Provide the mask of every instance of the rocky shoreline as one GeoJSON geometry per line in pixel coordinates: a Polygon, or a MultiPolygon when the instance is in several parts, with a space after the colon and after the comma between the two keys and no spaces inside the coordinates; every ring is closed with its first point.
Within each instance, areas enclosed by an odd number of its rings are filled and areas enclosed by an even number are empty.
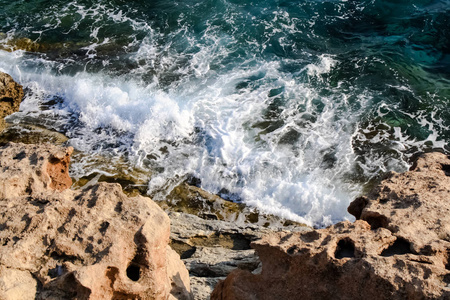
{"type": "MultiPolygon", "coordinates": [[[[100,295],[106,295],[104,299],[114,299],[118,294],[125,298],[164,299],[170,294],[177,299],[207,299],[215,285],[236,268],[253,271],[260,267],[260,261],[249,244],[274,230],[251,224],[238,225],[227,221],[202,219],[194,215],[176,212],[164,213],[162,209],[150,199],[142,196],[129,197],[124,194],[120,185],[112,183],[99,183],[77,190],[69,189],[72,183],[68,171],[72,149],[48,145],[32,145],[10,143],[0,148],[0,181],[1,191],[0,240],[3,245],[0,250],[0,267],[3,271],[0,276],[0,289],[4,299],[69,299],[76,297],[83,299],[99,299],[100,295]],[[152,264],[154,260],[160,261],[158,265],[152,264]],[[157,285],[162,291],[154,291],[157,285]],[[19,285],[11,283],[24,281],[19,285]]],[[[310,230],[306,227],[296,227],[292,230],[310,230]]]]}
{"type": "MultiPolygon", "coordinates": [[[[68,172],[72,148],[42,144],[8,143],[8,134],[0,150],[0,204],[2,208],[0,218],[0,299],[197,299],[390,299],[450,299],[450,204],[450,158],[440,152],[421,155],[411,170],[403,174],[391,174],[369,193],[351,203],[348,211],[358,219],[354,222],[341,222],[325,229],[315,230],[304,225],[285,222],[274,217],[261,215],[201,190],[192,183],[183,183],[162,203],[156,203],[132,189],[125,194],[115,179],[92,180],[74,190],[68,172]]],[[[7,75],[0,74],[0,126],[5,116],[18,110],[23,94],[22,88],[7,75]]],[[[55,135],[50,133],[50,138],[39,138],[36,142],[52,142],[55,135]]]]}
{"type": "Polygon", "coordinates": [[[72,149],[45,145],[8,144],[0,149],[0,180],[1,192],[0,239],[2,246],[0,250],[0,290],[2,299],[114,299],[118,297],[148,299],[191,299],[188,271],[178,256],[169,246],[170,228],[170,219],[152,200],[141,196],[127,198],[118,184],[100,183],[79,191],[70,190],[71,180],[68,174],[68,165],[72,149]]]}
{"type": "Polygon", "coordinates": [[[277,233],[267,235],[252,244],[262,261],[262,274],[255,275],[243,270],[235,270],[214,289],[211,299],[450,299],[450,157],[441,153],[428,153],[420,156],[411,170],[402,174],[392,173],[367,195],[352,202],[348,209],[357,219],[354,223],[348,222],[341,222],[327,228],[303,233],[277,233]]]}

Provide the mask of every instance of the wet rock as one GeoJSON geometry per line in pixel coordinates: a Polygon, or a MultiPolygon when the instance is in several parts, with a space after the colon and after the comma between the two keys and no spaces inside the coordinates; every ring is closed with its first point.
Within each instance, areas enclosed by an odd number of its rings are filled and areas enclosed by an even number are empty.
{"type": "Polygon", "coordinates": [[[41,47],[39,44],[26,37],[21,37],[13,38],[8,40],[5,34],[1,35],[0,33],[0,39],[4,39],[3,43],[0,44],[0,48],[1,50],[10,51],[22,50],[32,52],[38,52],[41,47]]]}
{"type": "Polygon", "coordinates": [[[72,156],[71,174],[74,181],[73,189],[80,189],[100,182],[115,183],[119,183],[122,187],[124,193],[131,197],[140,195],[147,196],[148,182],[151,177],[151,173],[148,169],[136,166],[128,160],[126,156],[114,154],[89,154],[76,150],[72,156]]]}
{"type": "Polygon", "coordinates": [[[211,220],[205,219],[189,214],[174,212],[169,212],[169,216],[171,220],[171,241],[172,247],[176,251],[184,258],[190,257],[189,253],[193,251],[192,249],[198,247],[215,247],[219,246],[226,249],[237,250],[251,250],[250,243],[259,239],[265,235],[280,230],[296,232],[297,231],[310,231],[311,227],[293,225],[284,227],[275,226],[270,228],[265,228],[254,224],[230,222],[218,220],[211,220]]]}
{"type": "MultiPolygon", "coordinates": [[[[260,227],[284,227],[292,225],[302,227],[306,225],[272,215],[264,214],[260,212],[255,208],[248,207],[245,204],[228,201],[193,184],[200,184],[200,180],[195,178],[189,178],[185,181],[173,188],[165,199],[155,202],[163,209],[167,212],[177,212],[195,215],[203,219],[228,221],[241,224],[246,223],[254,224],[260,227]]],[[[97,155],[89,155],[79,152],[72,155],[74,163],[72,169],[72,176],[75,180],[74,185],[75,189],[101,182],[120,183],[125,193],[130,196],[143,195],[147,195],[148,189],[148,182],[151,178],[152,173],[149,169],[130,166],[130,162],[124,157],[109,157],[97,155]],[[77,172],[78,164],[82,168],[77,172]],[[82,178],[77,174],[83,174],[82,178]]]]}
{"type": "Polygon", "coordinates": [[[188,273],[178,255],[169,247],[170,219],[151,199],[140,196],[131,198],[124,194],[119,184],[100,183],[78,191],[68,189],[64,182],[71,150],[51,146],[35,146],[12,143],[0,148],[0,185],[2,189],[0,197],[0,292],[2,299],[123,299],[135,298],[146,299],[191,299],[188,273]]]}
{"type": "Polygon", "coordinates": [[[5,117],[15,112],[19,111],[20,104],[24,96],[24,94],[22,86],[15,82],[10,75],[0,72],[0,132],[5,128],[6,124],[4,120],[5,117]]]}
{"type": "MultiPolygon", "coordinates": [[[[161,207],[167,211],[180,212],[195,215],[203,219],[218,220],[233,222],[241,224],[254,224],[260,227],[285,227],[290,225],[294,225],[298,227],[303,227],[307,225],[284,219],[273,215],[263,214],[255,208],[248,207],[245,204],[232,202],[224,199],[219,196],[206,191],[196,186],[191,185],[185,182],[174,188],[168,196],[166,200],[157,202],[161,207]]],[[[196,181],[191,179],[190,181],[196,181]]]]}
{"type": "Polygon", "coordinates": [[[62,145],[69,140],[65,135],[60,133],[40,126],[28,124],[6,124],[6,127],[4,131],[0,133],[0,144],[1,146],[5,145],[9,142],[31,144],[47,144],[62,145]]]}
{"type": "Polygon", "coordinates": [[[169,209],[172,211],[182,212],[197,215],[203,218],[221,220],[232,220],[236,219],[245,207],[244,205],[225,200],[218,196],[207,192],[198,187],[190,185],[186,183],[182,183],[173,189],[165,201],[161,203],[163,208],[169,209]]]}
{"type": "Polygon", "coordinates": [[[325,229],[295,233],[282,232],[269,234],[261,240],[252,243],[262,262],[262,274],[255,275],[247,270],[235,270],[223,281],[218,284],[212,294],[210,299],[446,299],[450,298],[450,243],[448,237],[450,233],[450,205],[448,201],[450,197],[450,159],[445,154],[431,153],[420,157],[412,170],[403,174],[392,174],[366,196],[355,200],[348,209],[359,219],[353,223],[342,222],[325,229]]]}

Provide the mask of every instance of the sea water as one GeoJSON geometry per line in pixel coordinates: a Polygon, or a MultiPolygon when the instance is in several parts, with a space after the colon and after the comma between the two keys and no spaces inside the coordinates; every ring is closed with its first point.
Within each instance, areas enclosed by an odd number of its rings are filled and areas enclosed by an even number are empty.
{"type": "MultiPolygon", "coordinates": [[[[0,0],[0,70],[9,73],[26,88],[26,97],[19,112],[10,120],[37,124],[63,133],[69,137],[68,144],[85,153],[113,158],[121,157],[130,165],[150,173],[147,192],[156,200],[163,199],[172,188],[188,178],[196,178],[201,187],[228,200],[245,203],[262,211],[317,226],[324,226],[349,218],[346,207],[369,184],[388,171],[406,171],[415,153],[429,150],[450,151],[450,0],[185,0],[140,0],[132,1],[110,0],[12,1],[0,0]]],[[[102,167],[91,162],[79,161],[72,166],[72,176],[78,178],[102,171],[102,167]]]]}

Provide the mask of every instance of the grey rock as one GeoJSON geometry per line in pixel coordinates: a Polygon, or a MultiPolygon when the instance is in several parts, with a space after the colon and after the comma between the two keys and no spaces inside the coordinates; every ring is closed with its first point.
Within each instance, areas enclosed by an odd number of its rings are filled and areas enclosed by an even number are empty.
{"type": "Polygon", "coordinates": [[[244,222],[232,222],[217,220],[203,219],[197,216],[184,213],[170,212],[169,216],[171,220],[171,247],[180,254],[190,274],[191,289],[196,300],[202,300],[209,299],[211,293],[218,282],[224,279],[231,272],[237,269],[244,270],[258,274],[261,270],[260,259],[250,245],[254,241],[261,239],[265,235],[277,232],[303,232],[312,231],[310,227],[293,225],[289,226],[283,226],[279,224],[268,228],[244,222]]]}

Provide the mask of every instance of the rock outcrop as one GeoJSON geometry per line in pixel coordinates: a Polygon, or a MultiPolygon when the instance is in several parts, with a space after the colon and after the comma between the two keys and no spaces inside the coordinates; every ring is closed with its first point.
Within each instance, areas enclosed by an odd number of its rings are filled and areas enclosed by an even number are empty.
{"type": "Polygon", "coordinates": [[[5,128],[6,124],[4,120],[5,117],[15,112],[19,111],[20,104],[24,95],[22,86],[18,84],[13,80],[11,76],[5,73],[0,72],[0,132],[5,128]]]}
{"type": "Polygon", "coordinates": [[[309,227],[296,225],[284,226],[275,225],[267,228],[244,222],[232,222],[217,220],[203,219],[193,215],[170,211],[169,216],[171,220],[171,247],[179,253],[190,273],[191,285],[195,300],[204,300],[208,299],[215,286],[220,280],[224,280],[229,273],[236,269],[246,270],[250,272],[258,272],[260,268],[260,261],[254,250],[250,248],[250,243],[259,239],[268,234],[281,231],[290,232],[302,232],[311,231],[309,227]]]}
{"type": "Polygon", "coordinates": [[[210,299],[450,299],[450,158],[440,152],[421,155],[411,170],[403,174],[391,174],[365,197],[358,198],[349,206],[349,210],[357,219],[354,223],[342,222],[325,229],[298,233],[277,233],[271,234],[252,244],[262,261],[262,273],[255,275],[245,270],[234,270],[226,280],[218,284],[212,294],[210,299]]]}
{"type": "Polygon", "coordinates": [[[0,271],[0,299],[191,299],[188,271],[179,257],[169,246],[170,219],[151,199],[140,196],[130,198],[123,193],[119,184],[100,183],[80,191],[68,190],[71,182],[67,171],[72,148],[64,149],[53,146],[38,146],[19,144],[8,144],[0,149],[0,271]]]}

